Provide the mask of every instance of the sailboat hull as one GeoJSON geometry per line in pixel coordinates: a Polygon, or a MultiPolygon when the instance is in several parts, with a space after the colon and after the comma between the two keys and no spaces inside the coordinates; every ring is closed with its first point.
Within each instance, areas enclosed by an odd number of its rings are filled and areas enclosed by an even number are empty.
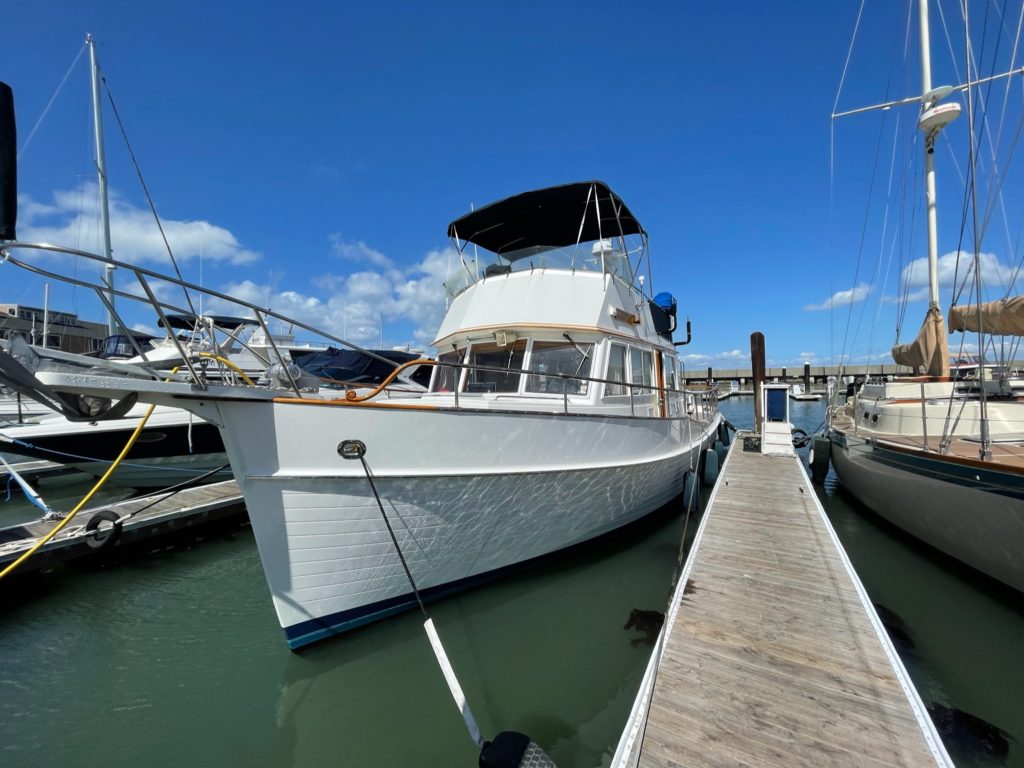
{"type": "Polygon", "coordinates": [[[963,563],[1017,590],[1024,592],[1024,475],[979,466],[938,454],[870,442],[854,435],[834,430],[831,435],[833,467],[845,488],[874,512],[911,535],[963,563]]]}
{"type": "Polygon", "coordinates": [[[277,614],[292,649],[415,606],[414,596],[361,462],[339,457],[338,442],[357,438],[367,446],[366,459],[390,524],[418,588],[427,597],[445,594],[506,569],[600,536],[656,510],[681,492],[686,470],[697,465],[700,451],[713,441],[719,418],[703,424],[689,419],[636,418],[524,413],[337,407],[279,403],[261,405],[217,403],[235,473],[242,489],[277,614]]]}

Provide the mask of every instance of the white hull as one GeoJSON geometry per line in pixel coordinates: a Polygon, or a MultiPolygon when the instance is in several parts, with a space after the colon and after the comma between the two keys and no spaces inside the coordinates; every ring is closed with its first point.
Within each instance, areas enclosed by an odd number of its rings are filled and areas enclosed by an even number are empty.
{"type": "Polygon", "coordinates": [[[340,440],[359,439],[367,445],[366,458],[386,511],[418,588],[429,596],[459,588],[480,577],[581,543],[642,517],[680,494],[685,470],[697,464],[701,447],[713,442],[718,416],[704,428],[692,420],[474,411],[447,411],[221,402],[216,405],[236,477],[244,495],[278,617],[293,648],[415,605],[411,590],[360,462],[342,459],[336,451],[340,440]]]}
{"type": "Polygon", "coordinates": [[[844,440],[832,442],[832,461],[838,477],[851,494],[883,518],[915,537],[963,563],[1020,591],[1024,591],[1024,490],[1020,476],[948,462],[920,452],[880,452],[862,439],[852,435],[843,435],[844,440]]]}

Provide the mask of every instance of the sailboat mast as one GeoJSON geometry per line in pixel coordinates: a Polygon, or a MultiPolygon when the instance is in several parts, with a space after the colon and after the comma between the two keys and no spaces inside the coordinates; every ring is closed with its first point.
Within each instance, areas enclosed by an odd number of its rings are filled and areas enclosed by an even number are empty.
{"type": "MultiPolygon", "coordinates": [[[[939,307],[937,252],[937,217],[934,148],[937,131],[925,135],[925,180],[929,291],[929,307],[939,307]]],[[[932,91],[931,79],[930,38],[928,0],[918,0],[922,82],[922,112],[928,109],[934,104],[925,97],[932,91]]]]}
{"type": "MultiPolygon", "coordinates": [[[[89,33],[86,40],[90,53],[92,97],[96,161],[100,202],[101,230],[103,237],[103,255],[108,261],[112,261],[112,254],[109,215],[108,192],[102,122],[102,114],[100,94],[99,69],[94,40],[89,33]]],[[[113,281],[114,264],[108,263],[104,269],[103,281],[108,290],[107,297],[112,308],[114,306],[113,281]]],[[[115,321],[112,312],[108,308],[107,315],[108,334],[113,335],[116,331],[115,321]]]]}

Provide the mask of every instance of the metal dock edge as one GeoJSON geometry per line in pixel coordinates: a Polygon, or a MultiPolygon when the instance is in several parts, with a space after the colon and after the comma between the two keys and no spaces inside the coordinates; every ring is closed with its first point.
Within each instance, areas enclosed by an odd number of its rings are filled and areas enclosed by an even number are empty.
{"type": "Polygon", "coordinates": [[[611,764],[615,768],[639,766],[800,765],[950,766],[954,765],[826,515],[797,456],[768,456],[744,450],[742,432],[734,441],[695,538],[635,702],[611,764]]]}

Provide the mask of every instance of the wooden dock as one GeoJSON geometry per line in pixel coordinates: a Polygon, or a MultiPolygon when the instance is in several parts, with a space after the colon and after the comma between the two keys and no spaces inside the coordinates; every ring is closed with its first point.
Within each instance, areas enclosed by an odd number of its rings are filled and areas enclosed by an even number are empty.
{"type": "Polygon", "coordinates": [[[740,436],[732,446],[693,545],[630,720],[612,766],[667,766],[952,766],[952,762],[826,516],[797,456],[765,456],[740,436]]]}
{"type": "MultiPolygon", "coordinates": [[[[166,534],[181,532],[196,526],[246,514],[239,488],[234,480],[187,488],[175,493],[162,492],[83,510],[60,532],[17,568],[16,573],[25,573],[62,561],[89,556],[103,557],[110,551],[96,546],[96,536],[85,530],[89,520],[100,513],[111,512],[122,520],[122,532],[112,549],[148,543],[158,547],[166,534]]],[[[0,570],[17,559],[55,526],[58,521],[39,520],[0,529],[0,570]]]]}
{"type": "MultiPolygon", "coordinates": [[[[68,475],[73,475],[79,478],[86,476],[73,467],[46,460],[31,460],[17,463],[11,465],[26,482],[33,483],[43,479],[68,475]]],[[[0,484],[6,485],[10,475],[7,469],[0,464],[0,484]]]]}

